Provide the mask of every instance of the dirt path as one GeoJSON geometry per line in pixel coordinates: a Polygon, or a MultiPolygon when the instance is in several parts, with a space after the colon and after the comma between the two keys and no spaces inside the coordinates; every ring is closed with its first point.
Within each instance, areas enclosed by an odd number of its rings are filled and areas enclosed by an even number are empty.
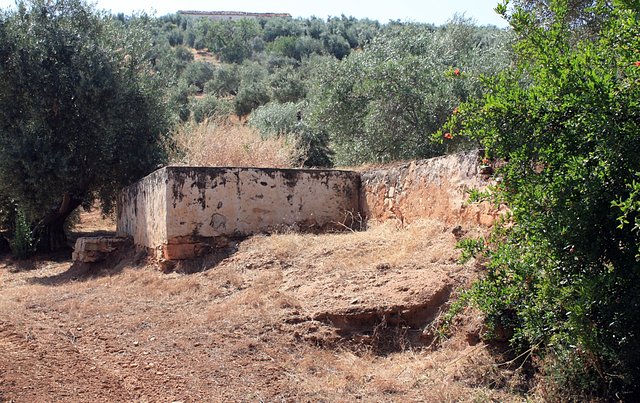
{"type": "Polygon", "coordinates": [[[202,261],[199,267],[179,267],[195,274],[163,273],[156,264],[128,262],[107,270],[74,266],[68,261],[39,261],[32,270],[14,272],[15,264],[7,259],[0,261],[0,400],[20,402],[146,401],[171,402],[224,401],[332,402],[339,401],[419,401],[522,400],[495,387],[498,379],[486,348],[465,335],[477,331],[477,326],[444,344],[436,352],[425,348],[424,330],[446,303],[451,293],[477,275],[473,265],[459,266],[451,229],[437,222],[420,222],[402,231],[386,224],[361,233],[314,235],[287,234],[252,238],[240,244],[237,252],[213,267],[202,261]]]}

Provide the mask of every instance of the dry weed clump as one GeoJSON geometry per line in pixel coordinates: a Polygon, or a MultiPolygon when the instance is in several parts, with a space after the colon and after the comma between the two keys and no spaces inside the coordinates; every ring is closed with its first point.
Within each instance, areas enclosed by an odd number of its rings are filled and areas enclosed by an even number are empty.
{"type": "Polygon", "coordinates": [[[288,168],[296,166],[303,154],[295,139],[289,136],[277,136],[263,137],[255,130],[242,124],[223,119],[212,121],[205,121],[201,123],[188,122],[180,126],[173,134],[175,147],[170,156],[171,164],[202,166],[238,166],[288,168]]]}

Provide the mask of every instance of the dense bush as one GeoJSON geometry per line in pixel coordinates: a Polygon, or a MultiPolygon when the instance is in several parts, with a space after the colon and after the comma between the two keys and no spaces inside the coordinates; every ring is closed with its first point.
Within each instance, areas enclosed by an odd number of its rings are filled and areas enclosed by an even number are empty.
{"type": "Polygon", "coordinates": [[[246,116],[269,101],[282,104],[306,102],[303,124],[310,143],[319,144],[309,150],[332,148],[339,163],[351,164],[360,162],[429,157],[451,151],[464,145],[462,140],[451,140],[444,145],[431,141],[430,135],[439,128],[459,103],[482,92],[480,76],[502,70],[509,62],[508,33],[491,27],[478,27],[460,18],[440,28],[430,25],[394,22],[383,26],[375,21],[342,17],[300,19],[282,18],[234,21],[212,21],[206,18],[187,18],[175,15],[159,19],[157,69],[170,85],[170,103],[181,120],[202,119],[203,103],[188,100],[201,91],[231,101],[238,116],[246,116]],[[207,58],[189,62],[179,55],[194,56],[182,46],[169,47],[168,39],[177,42],[176,30],[184,30],[183,41],[197,47],[207,47],[219,61],[213,62],[207,58]],[[330,142],[327,133],[333,133],[330,142]]]}
{"type": "Polygon", "coordinates": [[[227,21],[221,22],[217,21],[210,24],[204,38],[204,42],[209,50],[214,51],[223,62],[237,63],[241,63],[252,56],[253,52],[253,39],[260,35],[260,27],[256,21],[252,19],[241,19],[239,20],[227,21]]]}
{"type": "Polygon", "coordinates": [[[238,66],[234,64],[231,65],[227,64],[222,64],[215,69],[213,73],[213,77],[204,85],[204,91],[209,94],[213,94],[217,96],[224,97],[237,94],[240,84],[240,75],[238,66]]]}
{"type": "MultiPolygon", "coordinates": [[[[462,105],[450,123],[449,130],[467,134],[483,143],[488,157],[504,159],[507,163],[499,172],[502,181],[496,189],[498,199],[508,204],[513,214],[509,223],[496,229],[484,252],[489,259],[487,275],[472,290],[473,299],[485,313],[492,328],[505,330],[515,347],[530,352],[547,378],[546,392],[550,400],[588,400],[592,399],[637,401],[640,395],[640,297],[637,288],[640,278],[640,205],[638,201],[638,177],[640,170],[640,39],[639,7],[636,2],[598,3],[591,11],[600,20],[598,33],[577,38],[572,34],[575,21],[567,17],[571,10],[566,0],[550,2],[550,17],[542,23],[534,15],[517,8],[508,18],[519,39],[516,46],[518,61],[517,70],[503,72],[491,80],[488,93],[481,100],[462,105]]],[[[506,6],[499,9],[506,14],[506,6]]]]}
{"type": "Polygon", "coordinates": [[[313,127],[305,120],[306,111],[308,106],[306,102],[292,103],[281,103],[273,102],[258,108],[250,115],[249,124],[256,129],[264,136],[293,136],[297,141],[299,147],[302,152],[300,163],[305,166],[316,167],[329,167],[333,165],[331,158],[333,154],[329,147],[329,137],[326,132],[313,127]]]}
{"type": "Polygon", "coordinates": [[[168,92],[168,106],[179,121],[187,121],[191,115],[190,102],[190,97],[193,91],[189,87],[186,82],[181,81],[168,92]]]}
{"type": "Polygon", "coordinates": [[[191,63],[185,68],[183,73],[181,79],[185,81],[188,86],[195,86],[198,90],[198,92],[203,92],[206,83],[214,77],[214,67],[209,63],[200,61],[196,61],[191,63]]]}
{"type": "Polygon", "coordinates": [[[249,124],[255,128],[265,136],[274,135],[283,135],[298,132],[300,121],[301,105],[291,103],[270,103],[256,109],[251,115],[249,119],[249,124]]]}
{"type": "Polygon", "coordinates": [[[271,88],[272,96],[273,100],[280,103],[295,102],[299,101],[305,98],[306,94],[306,89],[304,81],[300,74],[299,69],[295,69],[290,66],[285,66],[285,67],[277,69],[269,76],[269,84],[271,88]]]}
{"type": "Polygon", "coordinates": [[[202,122],[208,119],[214,119],[226,117],[233,113],[233,105],[228,101],[224,99],[220,99],[212,95],[207,95],[194,101],[191,107],[193,119],[198,123],[202,122]]]}

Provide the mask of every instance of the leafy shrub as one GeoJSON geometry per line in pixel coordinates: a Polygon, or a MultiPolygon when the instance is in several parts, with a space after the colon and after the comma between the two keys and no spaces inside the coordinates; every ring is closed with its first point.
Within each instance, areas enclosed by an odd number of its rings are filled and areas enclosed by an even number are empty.
{"type": "Polygon", "coordinates": [[[351,49],[348,41],[343,37],[339,35],[335,34],[331,34],[323,37],[323,43],[325,48],[328,53],[341,60],[350,53],[351,49]]]}
{"type": "Polygon", "coordinates": [[[213,66],[209,63],[201,61],[196,61],[187,65],[181,77],[181,79],[186,82],[188,86],[195,86],[201,92],[203,91],[206,83],[213,78],[214,74],[214,70],[213,66]]]}
{"type": "Polygon", "coordinates": [[[240,73],[237,65],[222,64],[215,69],[213,73],[213,77],[205,83],[204,92],[208,94],[213,94],[222,97],[237,94],[240,84],[240,73]]]}
{"type": "Polygon", "coordinates": [[[34,251],[34,242],[31,229],[27,221],[25,213],[22,209],[18,209],[15,218],[15,224],[13,236],[10,242],[11,249],[14,256],[18,258],[23,259],[31,255],[34,251]]]}
{"type": "Polygon", "coordinates": [[[17,206],[15,204],[11,199],[2,193],[0,193],[0,232],[6,231],[12,233],[15,227],[17,206]]]}
{"type": "Polygon", "coordinates": [[[191,106],[192,118],[198,123],[211,119],[215,119],[219,117],[225,117],[229,115],[233,112],[233,105],[228,101],[223,99],[219,99],[212,95],[207,95],[194,101],[191,106]]]}
{"type": "Polygon", "coordinates": [[[270,103],[256,109],[251,115],[249,119],[249,124],[265,136],[274,135],[281,135],[299,132],[299,117],[301,105],[291,103],[270,103]]]}
{"type": "Polygon", "coordinates": [[[174,113],[180,121],[187,121],[189,118],[191,113],[189,103],[189,98],[193,91],[187,86],[186,82],[180,81],[177,86],[170,90],[168,96],[168,106],[174,113]]]}
{"type": "MultiPolygon", "coordinates": [[[[0,187],[6,196],[16,201],[31,222],[39,222],[33,229],[40,251],[52,251],[67,246],[62,224],[78,205],[100,198],[103,206],[108,206],[122,187],[153,171],[166,157],[163,146],[170,126],[163,93],[165,82],[159,74],[151,74],[156,54],[152,49],[151,27],[148,19],[142,18],[123,21],[108,16],[83,0],[62,0],[50,1],[34,0],[20,2],[18,7],[0,13],[0,132],[0,187]]],[[[27,244],[19,237],[21,246],[27,244]]]]}
{"type": "Polygon", "coordinates": [[[280,103],[297,102],[305,98],[306,94],[306,89],[304,83],[296,69],[290,66],[287,66],[276,70],[270,77],[269,82],[271,89],[273,100],[280,103]]]}
{"type": "Polygon", "coordinates": [[[283,36],[277,38],[269,45],[269,49],[271,52],[295,59],[300,59],[300,56],[297,54],[296,47],[297,38],[292,36],[283,36]]]}
{"type": "Polygon", "coordinates": [[[331,158],[332,153],[328,146],[329,138],[326,132],[311,127],[304,119],[307,106],[305,102],[280,104],[273,102],[258,108],[250,115],[249,124],[256,129],[264,136],[295,136],[300,149],[304,151],[300,161],[304,166],[323,167],[329,167],[333,166],[331,158]]]}
{"type": "Polygon", "coordinates": [[[254,38],[260,35],[260,26],[255,20],[249,19],[241,19],[239,20],[209,22],[207,32],[204,40],[207,47],[218,55],[221,61],[232,63],[241,63],[252,55],[253,51],[252,47],[254,38]]]}
{"type": "MultiPolygon", "coordinates": [[[[473,287],[473,300],[484,312],[491,328],[505,330],[518,350],[531,352],[546,378],[546,389],[549,400],[620,400],[637,401],[640,395],[640,297],[637,288],[640,278],[639,248],[640,244],[638,190],[637,177],[640,170],[640,64],[637,51],[640,47],[640,23],[637,2],[598,3],[592,11],[601,22],[598,35],[575,39],[568,1],[550,2],[552,20],[542,23],[529,13],[517,8],[507,17],[519,36],[517,69],[503,72],[490,80],[490,93],[480,100],[462,105],[447,127],[451,133],[465,133],[481,142],[488,154],[509,161],[498,173],[505,179],[495,190],[512,211],[512,222],[497,228],[485,244],[484,253],[489,260],[486,277],[473,287]]],[[[506,4],[498,8],[506,15],[506,4]]]]}
{"type": "Polygon", "coordinates": [[[270,18],[265,21],[262,36],[266,42],[273,42],[279,37],[296,37],[300,36],[302,32],[302,28],[299,20],[295,20],[286,18],[270,18]]]}
{"type": "Polygon", "coordinates": [[[236,115],[240,117],[245,116],[252,112],[256,108],[269,102],[270,98],[268,86],[264,83],[250,83],[250,84],[242,86],[239,91],[234,100],[234,106],[236,115]]]}

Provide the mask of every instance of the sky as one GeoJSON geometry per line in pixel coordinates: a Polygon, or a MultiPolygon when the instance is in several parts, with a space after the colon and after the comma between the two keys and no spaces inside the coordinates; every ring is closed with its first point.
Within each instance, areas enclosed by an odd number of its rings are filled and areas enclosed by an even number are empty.
{"type": "MultiPolygon", "coordinates": [[[[160,16],[182,10],[217,11],[272,12],[288,13],[295,17],[307,17],[314,16],[322,18],[344,15],[359,18],[367,18],[385,23],[393,20],[433,23],[439,25],[448,21],[457,13],[473,19],[477,24],[504,27],[508,25],[493,10],[499,0],[367,0],[327,0],[313,1],[299,0],[269,1],[247,0],[167,0],[163,1],[141,0],[91,0],[100,8],[116,13],[130,14],[135,11],[145,11],[160,16]]],[[[0,8],[14,7],[15,0],[0,0],[0,8]]]]}

